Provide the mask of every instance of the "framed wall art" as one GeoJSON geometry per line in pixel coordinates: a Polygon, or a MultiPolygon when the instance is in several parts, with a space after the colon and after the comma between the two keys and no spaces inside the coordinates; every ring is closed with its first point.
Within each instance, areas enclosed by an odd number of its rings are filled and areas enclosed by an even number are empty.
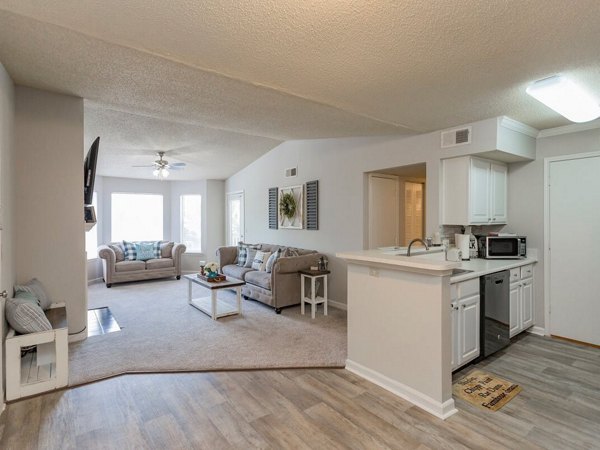
{"type": "Polygon", "coordinates": [[[304,204],[304,186],[302,185],[283,187],[279,189],[278,214],[279,229],[303,229],[304,225],[304,218],[303,214],[304,204]]]}

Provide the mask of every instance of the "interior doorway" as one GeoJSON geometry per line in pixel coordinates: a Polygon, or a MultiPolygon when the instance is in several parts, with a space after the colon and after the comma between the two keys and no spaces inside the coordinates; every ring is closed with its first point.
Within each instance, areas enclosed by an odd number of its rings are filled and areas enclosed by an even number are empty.
{"type": "Polygon", "coordinates": [[[227,246],[235,246],[239,242],[244,240],[244,192],[242,191],[227,193],[226,217],[227,219],[227,246]]]}
{"type": "Polygon", "coordinates": [[[367,186],[368,192],[368,219],[367,248],[372,249],[380,247],[399,246],[407,246],[412,239],[425,237],[426,210],[426,163],[411,165],[382,169],[369,173],[367,186]]]}
{"type": "Polygon", "coordinates": [[[598,299],[596,278],[600,270],[600,264],[597,256],[600,251],[600,242],[597,237],[597,231],[600,225],[600,180],[597,176],[600,172],[600,153],[584,155],[575,155],[557,158],[548,158],[546,167],[548,200],[546,206],[547,222],[546,287],[548,305],[549,331],[551,335],[600,346],[600,329],[597,324],[600,313],[600,303],[598,299]]]}

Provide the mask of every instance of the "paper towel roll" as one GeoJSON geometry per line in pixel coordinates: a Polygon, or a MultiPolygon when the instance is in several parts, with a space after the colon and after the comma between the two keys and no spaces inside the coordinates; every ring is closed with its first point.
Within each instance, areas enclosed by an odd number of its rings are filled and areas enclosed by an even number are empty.
{"type": "Polygon", "coordinates": [[[469,260],[469,251],[470,235],[462,234],[455,234],[455,244],[457,248],[461,251],[463,260],[469,260]]]}

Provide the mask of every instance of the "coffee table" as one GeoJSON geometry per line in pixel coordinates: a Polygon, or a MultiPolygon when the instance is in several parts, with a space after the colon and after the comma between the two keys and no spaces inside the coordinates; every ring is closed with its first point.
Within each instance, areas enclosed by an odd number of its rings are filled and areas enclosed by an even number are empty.
{"type": "Polygon", "coordinates": [[[229,277],[224,282],[209,282],[200,278],[195,274],[188,274],[183,277],[188,280],[188,303],[194,307],[210,316],[214,321],[221,317],[238,314],[242,315],[241,290],[241,286],[245,285],[244,281],[229,277]],[[218,302],[217,292],[221,289],[235,289],[237,297],[237,308],[233,308],[229,305],[222,302],[218,302]],[[211,295],[207,297],[193,298],[192,291],[194,283],[210,290],[211,295]]]}

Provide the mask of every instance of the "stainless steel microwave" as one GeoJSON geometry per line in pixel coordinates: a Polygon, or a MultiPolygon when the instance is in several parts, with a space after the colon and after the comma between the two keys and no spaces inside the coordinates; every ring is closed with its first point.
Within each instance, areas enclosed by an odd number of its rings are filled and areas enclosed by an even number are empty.
{"type": "Polygon", "coordinates": [[[480,258],[491,259],[521,259],[527,257],[527,240],[525,236],[478,236],[478,252],[480,258]]]}

